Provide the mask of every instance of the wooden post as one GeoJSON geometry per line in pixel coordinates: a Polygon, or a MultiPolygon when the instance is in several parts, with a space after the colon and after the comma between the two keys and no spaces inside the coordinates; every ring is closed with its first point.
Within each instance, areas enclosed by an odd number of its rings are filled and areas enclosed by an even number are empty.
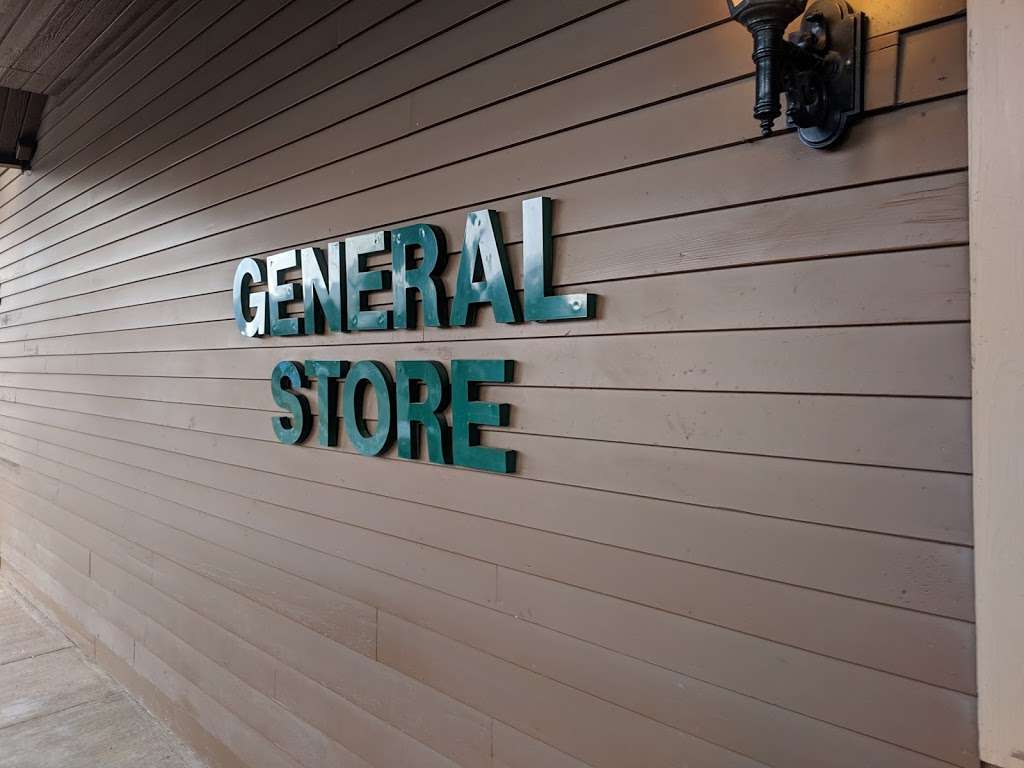
{"type": "Polygon", "coordinates": [[[1024,139],[1024,90],[1019,79],[1024,68],[1024,3],[995,0],[971,0],[968,7],[969,43],[970,236],[972,283],[974,513],[980,746],[982,759],[1001,768],[1024,768],[1024,139]]]}

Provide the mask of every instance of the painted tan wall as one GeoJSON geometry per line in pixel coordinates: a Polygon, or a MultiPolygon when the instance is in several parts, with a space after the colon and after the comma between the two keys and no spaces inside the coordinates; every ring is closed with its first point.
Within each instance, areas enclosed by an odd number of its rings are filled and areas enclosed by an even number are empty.
{"type": "Polygon", "coordinates": [[[839,152],[812,153],[787,134],[756,141],[748,34],[725,20],[722,0],[507,0],[292,2],[204,0],[179,17],[173,11],[47,112],[34,172],[0,177],[0,555],[18,584],[59,614],[78,641],[219,765],[282,766],[649,767],[977,766],[972,564],[965,35],[962,1],[870,2],[869,116],[839,152]],[[518,265],[521,197],[553,197],[558,287],[600,294],[598,319],[588,323],[369,334],[305,339],[243,340],[231,320],[230,281],[238,259],[409,221],[437,222],[457,249],[467,209],[497,209],[518,265]],[[268,374],[278,359],[510,357],[520,364],[514,385],[489,390],[513,406],[512,426],[485,439],[520,452],[520,473],[513,478],[273,441],[268,374]]]}
{"type": "Polygon", "coordinates": [[[1021,225],[1021,191],[1024,187],[1024,152],[1020,138],[1024,117],[1024,98],[1017,78],[1024,60],[1019,42],[1024,34],[1024,5],[979,1],[971,4],[969,71],[972,97],[970,107],[970,150],[972,306],[974,472],[976,479],[974,494],[978,638],[978,669],[981,754],[986,761],[1004,768],[1024,765],[1024,558],[1021,553],[1024,531],[1021,501],[1024,496],[1024,463],[1021,451],[1021,426],[1024,415],[1024,348],[1020,342],[1024,325],[1024,240],[1021,225]]]}

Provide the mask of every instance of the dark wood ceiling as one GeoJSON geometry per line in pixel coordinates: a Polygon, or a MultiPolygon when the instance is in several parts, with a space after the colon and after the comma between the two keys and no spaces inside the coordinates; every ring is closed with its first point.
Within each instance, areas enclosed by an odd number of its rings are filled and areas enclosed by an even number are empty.
{"type": "Polygon", "coordinates": [[[147,21],[169,4],[164,0],[0,0],[0,86],[55,96],[70,83],[83,78],[101,64],[112,45],[116,45],[141,21],[147,21]]]}
{"type": "Polygon", "coordinates": [[[173,0],[0,0],[0,166],[25,167],[34,148],[35,136],[46,100],[60,98],[73,84],[87,80],[111,54],[170,5],[173,0]]]}

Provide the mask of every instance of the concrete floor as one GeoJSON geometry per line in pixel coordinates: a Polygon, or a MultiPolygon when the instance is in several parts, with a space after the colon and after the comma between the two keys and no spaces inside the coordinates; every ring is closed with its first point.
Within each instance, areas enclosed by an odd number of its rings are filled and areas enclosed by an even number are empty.
{"type": "Polygon", "coordinates": [[[80,651],[44,616],[24,600],[0,574],[0,768],[202,768],[202,764],[166,728],[150,716],[119,684],[87,661],[80,651]]]}

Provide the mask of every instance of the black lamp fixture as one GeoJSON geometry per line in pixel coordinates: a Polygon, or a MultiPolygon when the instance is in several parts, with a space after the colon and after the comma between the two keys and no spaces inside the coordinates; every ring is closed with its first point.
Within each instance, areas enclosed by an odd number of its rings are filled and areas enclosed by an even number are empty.
{"type": "Polygon", "coordinates": [[[756,65],[756,89],[754,117],[760,121],[763,136],[771,136],[776,119],[782,115],[780,93],[785,90],[787,99],[787,124],[796,127],[802,142],[813,148],[830,148],[843,138],[850,123],[863,109],[864,14],[854,11],[846,0],[816,0],[807,8],[808,0],[726,0],[731,16],[750,30],[754,44],[753,59],[756,65]],[[785,29],[806,10],[798,31],[786,38],[785,29]]]}

